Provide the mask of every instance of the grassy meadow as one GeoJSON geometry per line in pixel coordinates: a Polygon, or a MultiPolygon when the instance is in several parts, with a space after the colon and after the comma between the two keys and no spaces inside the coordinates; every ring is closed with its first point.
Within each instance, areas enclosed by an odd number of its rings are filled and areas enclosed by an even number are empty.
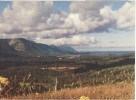
{"type": "MultiPolygon", "coordinates": [[[[32,94],[25,96],[17,96],[7,98],[9,99],[79,99],[83,97],[85,97],[90,98],[87,100],[92,99],[134,99],[134,82],[119,82],[121,83],[113,84],[108,84],[95,86],[83,87],[73,89],[67,88],[69,89],[59,90],[56,92],[49,92],[41,94],[38,93],[32,94]]],[[[85,100],[87,99],[82,99],[85,100]]]]}
{"type": "MultiPolygon", "coordinates": [[[[84,56],[79,60],[75,59],[74,57],[73,61],[71,58],[66,60],[58,61],[56,59],[51,62],[47,64],[49,66],[43,66],[44,60],[42,57],[42,62],[40,62],[39,58],[37,64],[41,63],[38,65],[23,66],[17,67],[8,67],[4,69],[0,70],[0,98],[7,99],[78,99],[80,98],[84,100],[87,99],[133,99],[134,97],[134,80],[135,76],[134,69],[134,58],[132,58],[127,55],[123,56],[117,56],[113,57],[109,56],[103,57],[105,56],[84,56]],[[74,65],[76,66],[71,66],[74,65]]],[[[37,59],[32,58],[34,62],[33,62],[29,59],[34,64],[37,59]]],[[[13,62],[16,59],[11,59],[9,60],[13,62]]],[[[24,59],[24,62],[27,61],[27,59],[24,59]]]]}

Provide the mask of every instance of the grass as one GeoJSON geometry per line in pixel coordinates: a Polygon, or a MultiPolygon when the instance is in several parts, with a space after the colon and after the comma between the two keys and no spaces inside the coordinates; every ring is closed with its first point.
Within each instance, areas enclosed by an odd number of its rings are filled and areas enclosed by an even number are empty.
{"type": "Polygon", "coordinates": [[[25,96],[19,96],[9,97],[6,99],[78,99],[82,96],[86,96],[90,98],[91,99],[134,99],[134,83],[132,80],[131,82],[127,83],[129,82],[122,82],[115,84],[116,83],[112,84],[108,84],[95,86],[83,87],[73,89],[69,89],[59,90],[55,92],[49,92],[41,94],[35,93],[37,94],[32,94],[25,96]]]}
{"type": "Polygon", "coordinates": [[[60,77],[58,77],[60,87],[63,87],[63,88],[68,87],[74,88],[76,87],[83,86],[81,87],[87,86],[91,86],[95,85],[96,87],[96,85],[105,84],[110,83],[108,84],[116,83],[124,81],[129,82],[134,80],[134,65],[125,65],[123,66],[119,66],[111,68],[108,68],[100,70],[91,70],[87,72],[82,73],[73,75],[64,76],[60,77]],[[64,85],[65,83],[65,87],[62,86],[64,86],[64,85]],[[73,82],[73,86],[72,84],[73,82]],[[71,80],[68,80],[69,79],[71,80]]]}
{"type": "Polygon", "coordinates": [[[0,74],[4,74],[2,75],[4,76],[9,79],[10,84],[8,86],[8,91],[6,91],[0,95],[1,96],[10,96],[26,94],[39,93],[44,93],[48,91],[54,91],[54,89],[56,81],[55,80],[57,76],[58,85],[57,83],[57,89],[60,90],[68,88],[73,88],[87,87],[98,86],[108,84],[117,84],[121,82],[125,82],[128,83],[134,81],[134,65],[125,65],[123,66],[119,66],[111,68],[108,68],[100,70],[91,70],[87,72],[75,74],[71,73],[66,73],[61,71],[47,70],[41,70],[41,68],[36,68],[32,70],[32,68],[28,69],[22,69],[24,70],[19,69],[18,68],[16,72],[15,69],[7,71],[6,70],[0,71],[0,74]],[[6,77],[6,76],[11,75],[8,77],[6,77]],[[13,75],[15,75],[16,76],[11,76],[13,75]],[[29,74],[30,72],[31,74],[29,74]],[[30,77],[28,76],[30,75],[30,77]]]}

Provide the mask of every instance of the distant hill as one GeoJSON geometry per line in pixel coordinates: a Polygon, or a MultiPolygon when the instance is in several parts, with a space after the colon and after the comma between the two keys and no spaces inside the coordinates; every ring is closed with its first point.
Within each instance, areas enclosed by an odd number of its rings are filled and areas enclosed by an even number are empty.
{"type": "Polygon", "coordinates": [[[21,38],[15,38],[13,39],[0,39],[0,57],[6,57],[10,56],[8,57],[13,56],[13,57],[16,56],[14,57],[19,56],[46,56],[48,54],[63,54],[76,53],[78,52],[71,47],[65,46],[61,46],[49,45],[33,42],[35,41],[31,41],[21,38]]]}

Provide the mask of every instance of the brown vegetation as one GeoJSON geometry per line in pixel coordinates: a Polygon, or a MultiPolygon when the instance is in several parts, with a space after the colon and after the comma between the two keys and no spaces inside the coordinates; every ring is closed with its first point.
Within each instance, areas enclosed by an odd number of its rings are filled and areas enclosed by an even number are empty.
{"type": "Polygon", "coordinates": [[[50,67],[48,68],[54,70],[58,71],[62,71],[69,70],[73,70],[77,68],[75,67],[68,67],[70,66],[67,67],[63,66],[65,67],[61,66],[59,67],[50,67]]]}
{"type": "Polygon", "coordinates": [[[42,94],[37,93],[35,94],[31,94],[26,96],[22,96],[8,97],[11,99],[78,99],[82,96],[86,96],[90,98],[91,99],[134,99],[134,82],[127,83],[125,82],[122,82],[114,84],[109,84],[94,86],[86,87],[82,87],[74,89],[67,89],[61,90],[54,92],[49,92],[42,94]]]}

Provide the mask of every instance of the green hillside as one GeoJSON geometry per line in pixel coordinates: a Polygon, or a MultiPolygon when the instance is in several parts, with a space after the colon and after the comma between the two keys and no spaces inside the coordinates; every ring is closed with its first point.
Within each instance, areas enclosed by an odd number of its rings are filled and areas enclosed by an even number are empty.
{"type": "Polygon", "coordinates": [[[75,75],[74,71],[58,71],[47,69],[42,69],[37,67],[33,68],[34,67],[13,68],[10,68],[5,70],[1,70],[0,72],[0,76],[2,76],[6,77],[10,80],[12,88],[7,94],[13,95],[17,94],[21,94],[25,93],[25,94],[29,93],[33,93],[37,92],[40,93],[45,92],[51,90],[53,92],[56,81],[56,77],[58,82],[57,87],[57,89],[72,88],[88,86],[94,86],[102,84],[114,84],[120,82],[124,82],[122,81],[129,82],[134,81],[134,65],[129,65],[125,66],[125,65],[123,66],[119,66],[111,68],[108,68],[100,70],[91,70],[87,72],[81,73],[76,73],[75,75]]]}

